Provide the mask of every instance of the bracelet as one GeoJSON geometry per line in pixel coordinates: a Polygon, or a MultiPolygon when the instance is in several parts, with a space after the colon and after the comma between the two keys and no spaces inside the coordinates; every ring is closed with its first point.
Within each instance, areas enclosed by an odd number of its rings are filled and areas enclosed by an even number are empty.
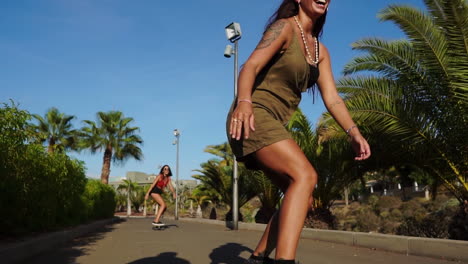
{"type": "Polygon", "coordinates": [[[240,99],[236,102],[240,103],[241,102],[247,102],[251,104],[252,104],[252,101],[247,99],[240,99]]]}
{"type": "Polygon", "coordinates": [[[346,130],[346,133],[349,137],[349,133],[353,128],[357,128],[357,126],[355,125],[351,126],[350,128],[346,130]]]}

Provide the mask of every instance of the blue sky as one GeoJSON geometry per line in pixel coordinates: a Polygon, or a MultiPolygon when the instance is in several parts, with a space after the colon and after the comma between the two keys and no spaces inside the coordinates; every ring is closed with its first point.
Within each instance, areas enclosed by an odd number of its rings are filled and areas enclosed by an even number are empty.
{"type": "MultiPolygon", "coordinates": [[[[239,43],[239,65],[245,61],[260,39],[266,22],[281,0],[239,0],[235,1],[205,0],[196,1],[188,0],[171,1],[153,0],[5,0],[0,2],[0,102],[4,103],[11,99],[20,104],[20,108],[43,116],[49,108],[55,107],[65,114],[77,116],[74,122],[75,129],[82,127],[82,120],[96,120],[97,111],[118,110],[135,119],[133,125],[140,127],[140,135],[144,141],[142,149],[145,158],[141,161],[129,160],[121,166],[111,166],[111,177],[124,177],[127,171],[157,172],[160,165],[169,164],[175,174],[176,152],[173,132],[175,128],[181,130],[179,179],[190,179],[200,164],[213,157],[203,152],[206,146],[226,142],[225,118],[233,97],[233,59],[224,58],[223,51],[228,42],[225,37],[224,27],[234,21],[240,23],[243,35],[239,43]]],[[[424,9],[423,0],[332,0],[322,40],[331,53],[335,79],[339,79],[344,65],[357,53],[351,50],[350,43],[366,37],[378,37],[386,39],[398,39],[404,37],[398,28],[390,22],[379,22],[376,16],[379,11],[391,4],[406,4],[424,9]]],[[[99,178],[102,164],[102,153],[71,153],[72,157],[85,161],[88,177],[99,178]]],[[[300,107],[314,124],[325,109],[320,98],[313,105],[311,95],[304,94],[300,107]]]]}

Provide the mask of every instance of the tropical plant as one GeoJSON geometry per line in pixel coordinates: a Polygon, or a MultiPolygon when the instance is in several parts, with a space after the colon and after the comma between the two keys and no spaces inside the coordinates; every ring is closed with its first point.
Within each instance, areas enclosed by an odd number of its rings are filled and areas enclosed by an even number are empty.
{"type": "MultiPolygon", "coordinates": [[[[338,88],[345,98],[347,107],[372,145],[373,157],[367,166],[395,166],[413,165],[437,177],[461,201],[468,201],[468,185],[465,174],[468,170],[468,148],[466,138],[466,130],[468,126],[467,104],[468,100],[468,6],[465,0],[424,0],[428,13],[406,5],[392,5],[379,12],[380,20],[395,22],[409,39],[392,41],[375,38],[362,39],[353,44],[353,49],[367,53],[354,59],[345,66],[344,72],[347,76],[338,81],[338,88]],[[365,74],[358,75],[358,71],[365,74]]],[[[327,128],[330,136],[344,139],[346,136],[332,119],[329,113],[325,113],[319,127],[327,128]]]]}
{"type": "Polygon", "coordinates": [[[133,191],[132,195],[130,197],[131,202],[133,207],[134,207],[136,212],[139,213],[142,205],[144,206],[145,202],[145,197],[146,193],[143,186],[138,185],[133,191]]]}
{"type": "Polygon", "coordinates": [[[190,197],[188,199],[189,201],[193,201],[197,205],[196,214],[195,214],[197,218],[201,218],[202,216],[202,209],[201,207],[204,203],[211,202],[210,197],[210,195],[207,195],[203,190],[199,188],[195,188],[192,193],[190,197]]]}
{"type": "MultiPolygon", "coordinates": [[[[137,183],[129,179],[124,179],[122,182],[117,188],[118,191],[124,191],[126,192],[127,200],[127,215],[131,215],[131,210],[132,200],[131,198],[137,190],[139,186],[138,185],[137,183]]],[[[138,208],[136,208],[135,209],[138,213],[138,208]]]]}
{"type": "Polygon", "coordinates": [[[69,149],[76,149],[76,131],[71,122],[76,117],[62,113],[55,107],[49,109],[43,117],[34,113],[32,117],[36,119],[37,123],[38,124],[30,123],[30,130],[32,130],[35,140],[39,143],[47,142],[48,147],[47,148],[49,153],[52,153],[57,150],[62,151],[69,149]]]}
{"type": "MultiPolygon", "coordinates": [[[[331,136],[326,127],[321,127],[317,130],[313,130],[310,122],[299,108],[294,114],[288,124],[288,129],[310,162],[315,168],[318,174],[318,179],[316,188],[313,193],[313,203],[314,211],[320,212],[320,215],[330,215],[329,209],[335,199],[337,199],[345,188],[349,186],[359,178],[363,172],[360,168],[360,163],[354,162],[352,158],[353,156],[349,142],[331,136]]],[[[331,218],[329,224],[333,224],[331,218]]]]}
{"type": "Polygon", "coordinates": [[[97,179],[88,179],[86,185],[85,189],[82,195],[82,199],[85,203],[88,214],[88,218],[93,220],[95,219],[110,218],[114,215],[115,209],[117,203],[116,198],[116,193],[112,186],[104,184],[97,179]]]}
{"type": "Polygon", "coordinates": [[[97,151],[104,151],[103,163],[101,175],[101,181],[106,184],[108,183],[110,172],[111,161],[117,164],[122,164],[129,158],[133,158],[137,160],[141,160],[143,156],[142,152],[139,146],[144,142],[136,133],[139,129],[138,127],[131,127],[130,123],[134,121],[133,118],[128,117],[124,117],[123,113],[119,111],[111,111],[107,112],[97,112],[97,122],[87,120],[83,121],[87,124],[83,127],[79,133],[80,137],[80,149],[89,149],[93,154],[97,151]]]}
{"type": "MultiPolygon", "coordinates": [[[[226,144],[216,146],[208,146],[205,150],[205,152],[211,153],[215,150],[219,150],[216,155],[222,159],[215,158],[201,164],[201,169],[195,170],[200,173],[192,176],[194,178],[198,180],[206,187],[210,188],[212,192],[216,193],[220,198],[223,203],[230,206],[230,210],[226,216],[227,221],[232,219],[233,189],[232,179],[233,171],[233,161],[230,147],[226,144]]],[[[254,189],[251,183],[254,176],[255,178],[255,172],[247,170],[242,164],[239,164],[238,169],[238,173],[239,177],[238,182],[238,206],[241,207],[257,194],[257,190],[254,189]]],[[[242,215],[240,215],[238,220],[242,220],[242,215]]]]}
{"type": "Polygon", "coordinates": [[[283,195],[282,191],[274,184],[272,182],[263,172],[259,171],[255,171],[252,184],[253,184],[253,188],[257,191],[257,195],[261,203],[261,206],[257,212],[255,216],[255,223],[267,223],[276,211],[278,208],[283,195]]]}
{"type": "Polygon", "coordinates": [[[12,100],[10,105],[4,104],[0,109],[0,187],[2,191],[0,202],[3,217],[0,218],[0,233],[6,236],[48,231],[85,222],[87,220],[86,209],[81,196],[85,188],[86,182],[85,170],[83,162],[70,158],[64,153],[57,152],[53,153],[45,153],[42,145],[36,144],[31,144],[28,123],[31,117],[27,111],[19,109],[12,100]]]}
{"type": "Polygon", "coordinates": [[[227,142],[217,145],[210,145],[205,148],[204,152],[209,153],[215,156],[220,158],[220,161],[224,164],[222,165],[231,166],[234,162],[233,158],[233,154],[229,144],[227,142]]]}
{"type": "Polygon", "coordinates": [[[155,202],[154,201],[150,196],[148,200],[145,200],[146,192],[147,194],[151,186],[152,185],[148,184],[146,185],[141,186],[141,188],[143,195],[143,201],[144,207],[143,216],[146,216],[148,211],[148,207],[152,206],[151,205],[151,201],[155,202]]]}
{"type": "Polygon", "coordinates": [[[116,202],[116,206],[115,210],[118,212],[124,211],[125,207],[127,203],[127,195],[119,191],[117,193],[116,191],[116,196],[115,198],[116,202]]]}

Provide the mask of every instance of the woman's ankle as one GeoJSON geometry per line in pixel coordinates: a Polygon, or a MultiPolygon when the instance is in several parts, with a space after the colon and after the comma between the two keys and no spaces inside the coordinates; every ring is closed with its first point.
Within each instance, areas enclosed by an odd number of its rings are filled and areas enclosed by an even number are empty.
{"type": "Polygon", "coordinates": [[[258,257],[264,257],[265,253],[264,255],[264,252],[256,252],[254,251],[251,255],[251,256],[258,257]]]}
{"type": "Polygon", "coordinates": [[[263,260],[263,256],[258,255],[254,255],[254,253],[252,253],[250,257],[250,259],[259,260],[263,260]]]}

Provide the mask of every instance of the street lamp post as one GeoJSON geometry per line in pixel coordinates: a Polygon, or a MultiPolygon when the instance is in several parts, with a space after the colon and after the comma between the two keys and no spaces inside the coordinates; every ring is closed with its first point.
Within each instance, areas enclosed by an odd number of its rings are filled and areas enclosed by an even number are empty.
{"type": "MultiPolygon", "coordinates": [[[[231,45],[227,45],[224,52],[225,57],[229,58],[234,54],[234,98],[237,98],[238,73],[238,41],[241,37],[240,23],[233,22],[225,27],[226,36],[229,41],[234,44],[234,51],[231,45]]],[[[233,199],[232,210],[233,230],[238,230],[238,166],[236,158],[234,156],[233,173],[233,199]]]]}
{"type": "Polygon", "coordinates": [[[178,129],[174,129],[174,132],[173,132],[176,139],[174,142],[174,143],[176,146],[176,186],[175,191],[176,195],[175,204],[175,220],[178,220],[178,207],[179,201],[178,203],[179,197],[178,189],[179,187],[179,144],[180,132],[178,129]]]}

